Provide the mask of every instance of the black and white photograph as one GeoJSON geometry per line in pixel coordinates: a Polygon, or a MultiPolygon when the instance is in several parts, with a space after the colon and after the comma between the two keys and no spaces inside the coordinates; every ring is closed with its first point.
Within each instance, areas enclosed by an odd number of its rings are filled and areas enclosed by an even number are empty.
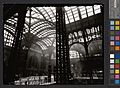
{"type": "Polygon", "coordinates": [[[53,85],[103,85],[104,83],[104,26],[104,4],[91,4],[69,5],[50,5],[28,4],[3,4],[3,20],[4,46],[3,50],[4,54],[3,63],[3,85],[40,85],[38,86],[46,85],[44,86],[53,85]]]}

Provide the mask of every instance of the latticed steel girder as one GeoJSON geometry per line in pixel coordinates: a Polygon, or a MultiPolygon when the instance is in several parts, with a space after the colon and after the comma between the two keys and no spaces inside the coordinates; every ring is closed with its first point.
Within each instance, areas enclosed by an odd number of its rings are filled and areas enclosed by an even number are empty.
{"type": "Polygon", "coordinates": [[[70,70],[70,66],[69,51],[68,40],[68,36],[66,32],[65,16],[64,8],[62,7],[56,7],[56,80],[57,84],[65,84],[69,83],[70,75],[71,71],[70,70]]]}
{"type": "Polygon", "coordinates": [[[19,68],[18,70],[19,66],[18,63],[20,62],[18,62],[20,58],[21,44],[22,39],[23,35],[22,37],[23,33],[23,31],[25,20],[25,18],[27,10],[26,11],[27,7],[23,7],[18,13],[18,17],[17,26],[15,32],[14,43],[13,41],[12,49],[10,55],[10,59],[9,57],[8,63],[7,76],[6,77],[7,83],[13,83],[15,79],[15,76],[18,72],[19,74],[19,68]]]}

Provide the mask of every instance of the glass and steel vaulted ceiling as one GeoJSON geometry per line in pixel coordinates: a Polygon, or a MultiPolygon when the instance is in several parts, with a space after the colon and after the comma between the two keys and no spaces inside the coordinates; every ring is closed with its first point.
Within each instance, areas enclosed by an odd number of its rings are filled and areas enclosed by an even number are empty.
{"type": "MultiPolygon", "coordinates": [[[[54,46],[55,48],[56,42],[55,38],[56,34],[55,35],[56,31],[55,29],[56,15],[56,7],[28,7],[26,17],[25,19],[24,30],[23,34],[25,35],[29,33],[33,35],[37,36],[38,40],[37,42],[36,40],[36,44],[40,46],[42,50],[46,50],[49,48],[47,47],[54,46]]],[[[66,24],[68,25],[72,23],[74,23],[79,20],[90,17],[91,16],[95,15],[99,13],[101,13],[100,5],[94,5],[90,6],[65,6],[64,8],[65,12],[65,16],[66,24]]],[[[12,46],[13,41],[15,32],[15,29],[17,25],[17,19],[18,21],[17,16],[18,15],[17,12],[14,16],[7,20],[5,24],[4,25],[4,45],[8,46],[12,46]]]]}

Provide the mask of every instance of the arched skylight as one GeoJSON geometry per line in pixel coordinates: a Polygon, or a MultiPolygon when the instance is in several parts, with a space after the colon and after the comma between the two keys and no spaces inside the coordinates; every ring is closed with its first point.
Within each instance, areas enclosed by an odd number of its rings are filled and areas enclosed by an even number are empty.
{"type": "Polygon", "coordinates": [[[70,59],[76,58],[76,59],[80,57],[78,52],[74,50],[71,50],[70,53],[70,59]]]}
{"type": "MultiPolygon", "coordinates": [[[[40,45],[43,50],[45,50],[50,46],[56,46],[55,34],[56,34],[55,26],[56,18],[56,7],[52,6],[47,7],[43,6],[45,7],[29,7],[27,8],[27,12],[25,20],[24,29],[23,34],[29,33],[29,32],[35,35],[39,38],[39,42],[38,40],[37,44],[40,45]]],[[[65,14],[65,18],[66,24],[70,26],[70,30],[73,24],[76,26],[77,29],[76,22],[82,19],[87,18],[91,16],[95,15],[102,12],[101,11],[100,5],[91,5],[89,6],[64,6],[65,14]]],[[[5,24],[4,25],[4,44],[8,46],[13,46],[11,45],[13,42],[14,37],[16,26],[17,28],[17,20],[18,14],[17,12],[14,16],[7,20],[5,24]],[[9,42],[11,43],[7,43],[8,42],[9,42]]],[[[76,41],[71,39],[76,39],[74,38],[79,37],[79,40],[76,40],[80,42],[84,42],[83,36],[81,31],[77,31],[79,32],[74,32],[74,33],[69,35],[69,44],[70,44],[74,41],[76,41]]],[[[96,35],[91,36],[91,33],[96,33],[100,30],[98,29],[90,29],[88,30],[86,29],[88,36],[88,38],[86,38],[86,41],[90,40],[91,37],[93,37],[93,38],[97,36],[99,37],[99,35],[94,36],[96,35]]]]}

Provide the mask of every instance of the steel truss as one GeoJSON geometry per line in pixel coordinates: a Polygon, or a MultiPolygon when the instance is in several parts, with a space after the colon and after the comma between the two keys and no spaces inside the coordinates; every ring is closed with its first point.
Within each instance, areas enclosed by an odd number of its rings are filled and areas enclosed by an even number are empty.
{"type": "Polygon", "coordinates": [[[70,64],[69,53],[68,38],[68,34],[66,32],[65,16],[64,8],[62,7],[56,7],[56,83],[59,84],[65,84],[69,83],[70,75],[71,71],[70,70],[70,64]]]}

